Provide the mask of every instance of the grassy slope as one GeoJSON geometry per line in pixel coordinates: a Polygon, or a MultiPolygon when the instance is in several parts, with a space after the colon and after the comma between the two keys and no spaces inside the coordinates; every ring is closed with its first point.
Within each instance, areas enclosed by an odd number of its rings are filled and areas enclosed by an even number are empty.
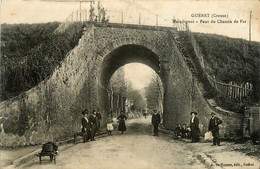
{"type": "Polygon", "coordinates": [[[1,101],[17,95],[35,86],[43,80],[49,77],[53,71],[60,63],[64,58],[68,52],[76,46],[82,34],[82,24],[76,23],[70,26],[67,31],[61,34],[54,35],[53,31],[58,27],[59,23],[53,22],[54,23],[38,24],[17,24],[11,25],[3,24],[1,32],[2,36],[1,41],[1,101]]]}
{"type": "Polygon", "coordinates": [[[193,35],[197,43],[202,50],[203,54],[204,54],[204,58],[207,63],[210,73],[215,74],[216,78],[224,82],[234,81],[239,83],[242,82],[248,82],[255,83],[259,66],[260,60],[260,43],[254,42],[250,42],[250,46],[248,41],[241,39],[237,39],[229,38],[224,36],[208,34],[195,33],[193,35]]]}
{"type": "MultiPolygon", "coordinates": [[[[227,82],[233,81],[238,83],[249,82],[256,86],[259,84],[259,75],[260,53],[260,43],[254,42],[249,43],[248,41],[240,39],[229,38],[224,36],[208,34],[197,33],[193,33],[193,36],[203,55],[206,67],[206,72],[212,75],[215,75],[218,80],[223,82],[227,82]]],[[[239,112],[241,104],[239,100],[228,99],[216,93],[215,89],[213,90],[208,86],[208,82],[201,75],[200,79],[203,83],[206,90],[206,98],[214,98],[219,106],[232,111],[239,112]]],[[[190,36],[185,32],[180,32],[180,36],[179,40],[191,58],[192,58],[194,63],[198,63],[196,55],[192,46],[190,36]]],[[[257,102],[257,97],[251,96],[254,98],[245,98],[242,104],[249,106],[257,102]]]]}

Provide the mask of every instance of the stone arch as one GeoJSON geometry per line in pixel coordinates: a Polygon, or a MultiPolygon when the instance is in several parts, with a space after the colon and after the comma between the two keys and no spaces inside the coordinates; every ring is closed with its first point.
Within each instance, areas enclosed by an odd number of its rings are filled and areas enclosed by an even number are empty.
{"type": "Polygon", "coordinates": [[[145,47],[153,52],[160,58],[162,58],[164,54],[164,53],[153,44],[148,41],[144,40],[145,39],[134,37],[135,38],[126,37],[122,37],[124,38],[115,39],[110,41],[109,43],[105,44],[104,45],[101,41],[97,46],[99,50],[97,52],[97,60],[100,61],[102,60],[102,58],[109,54],[111,52],[115,49],[121,46],[126,45],[137,45],[145,47]]]}
{"type": "MultiPolygon", "coordinates": [[[[159,76],[162,82],[164,88],[165,80],[166,80],[163,75],[164,71],[160,64],[160,59],[162,56],[162,52],[156,47],[150,43],[144,40],[137,38],[123,38],[117,39],[112,41],[104,47],[99,51],[97,53],[97,57],[96,62],[97,68],[96,72],[98,77],[97,79],[98,89],[98,103],[100,111],[108,111],[107,92],[107,86],[111,77],[116,70],[120,67],[128,63],[132,63],[136,62],[138,63],[142,63],[152,68],[159,76]],[[121,61],[116,61],[120,58],[121,57],[121,61]]],[[[106,116],[105,114],[102,115],[106,116]]]]}

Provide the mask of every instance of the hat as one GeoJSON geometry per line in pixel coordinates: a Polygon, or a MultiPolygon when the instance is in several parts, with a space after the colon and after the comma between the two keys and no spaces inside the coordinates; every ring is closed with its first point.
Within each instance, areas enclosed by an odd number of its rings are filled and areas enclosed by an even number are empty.
{"type": "Polygon", "coordinates": [[[193,114],[197,115],[198,113],[194,111],[194,112],[189,113],[191,114],[193,114]]]}
{"type": "Polygon", "coordinates": [[[216,115],[216,113],[212,112],[211,111],[211,115],[216,115]]]}

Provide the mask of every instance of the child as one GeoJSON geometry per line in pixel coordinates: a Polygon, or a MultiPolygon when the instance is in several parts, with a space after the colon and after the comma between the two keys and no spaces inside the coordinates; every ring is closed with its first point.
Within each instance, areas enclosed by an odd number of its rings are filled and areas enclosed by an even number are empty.
{"type": "Polygon", "coordinates": [[[111,135],[112,135],[112,131],[114,130],[113,123],[113,121],[110,114],[107,119],[107,128],[108,136],[111,135]]]}

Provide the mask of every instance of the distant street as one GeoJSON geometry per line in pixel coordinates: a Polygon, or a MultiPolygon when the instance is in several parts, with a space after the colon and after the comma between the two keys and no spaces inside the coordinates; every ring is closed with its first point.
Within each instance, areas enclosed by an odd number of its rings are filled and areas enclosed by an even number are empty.
{"type": "Polygon", "coordinates": [[[167,168],[171,169],[180,168],[198,168],[202,169],[206,167],[200,163],[188,147],[186,143],[174,140],[168,136],[163,134],[159,134],[159,137],[152,136],[152,127],[150,123],[151,117],[145,118],[127,120],[127,130],[126,134],[121,134],[117,131],[114,131],[112,136],[105,137],[97,139],[97,141],[85,143],[80,142],[74,146],[70,147],[59,152],[59,156],[57,158],[57,164],[50,163],[49,159],[45,157],[46,161],[43,161],[40,166],[39,163],[38,158],[24,165],[23,168],[37,169],[44,168],[48,169],[55,168],[70,169],[74,168],[81,169],[85,168],[92,169],[163,169],[167,168]]]}

